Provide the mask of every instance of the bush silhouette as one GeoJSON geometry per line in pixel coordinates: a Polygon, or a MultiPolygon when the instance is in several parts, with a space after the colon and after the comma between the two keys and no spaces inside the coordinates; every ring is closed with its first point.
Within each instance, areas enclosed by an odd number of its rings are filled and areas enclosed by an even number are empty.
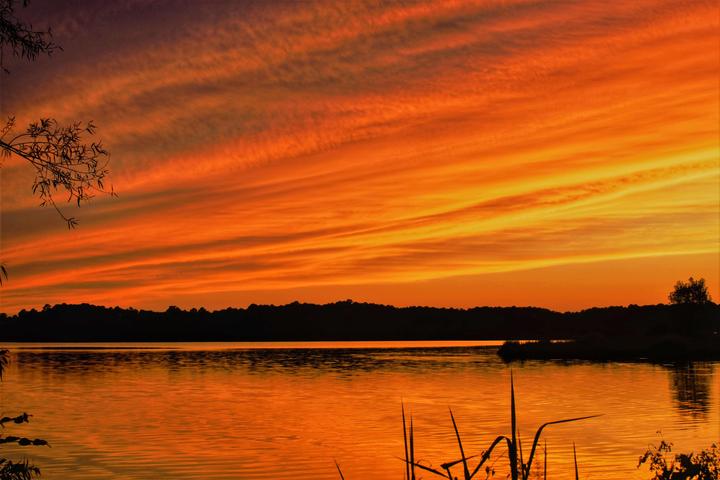
{"type": "Polygon", "coordinates": [[[711,447],[698,453],[681,454],[671,455],[673,444],[662,440],[658,446],[649,448],[639,459],[638,468],[645,464],[649,467],[650,473],[654,475],[650,480],[718,480],[720,473],[720,451],[715,443],[711,447]]]}

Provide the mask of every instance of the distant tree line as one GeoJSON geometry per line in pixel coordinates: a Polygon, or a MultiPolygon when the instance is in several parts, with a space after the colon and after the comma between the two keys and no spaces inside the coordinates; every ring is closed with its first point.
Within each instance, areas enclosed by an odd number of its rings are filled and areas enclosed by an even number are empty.
{"type": "Polygon", "coordinates": [[[670,335],[720,338],[720,306],[713,303],[592,308],[578,312],[563,313],[541,308],[527,307],[480,307],[465,309],[422,307],[396,307],[348,300],[322,305],[295,302],[284,306],[252,305],[246,308],[231,308],[210,312],[203,308],[186,310],[171,305],[165,312],[95,306],[90,304],[45,306],[42,310],[22,310],[15,316],[0,314],[0,341],[310,341],[349,340],[438,340],[479,339],[575,339],[588,336],[617,337],[640,337],[670,335]]]}

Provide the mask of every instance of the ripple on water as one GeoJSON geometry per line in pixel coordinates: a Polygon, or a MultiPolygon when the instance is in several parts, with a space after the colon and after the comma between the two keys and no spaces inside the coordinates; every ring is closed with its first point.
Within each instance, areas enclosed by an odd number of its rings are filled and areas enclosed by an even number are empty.
{"type": "MultiPolygon", "coordinates": [[[[42,467],[44,478],[52,480],[177,478],[231,479],[336,479],[335,458],[348,478],[401,478],[403,466],[397,458],[403,452],[400,404],[413,419],[418,457],[435,465],[459,456],[447,408],[452,408],[468,452],[481,452],[496,435],[509,430],[509,367],[497,359],[494,347],[458,346],[401,348],[369,343],[312,348],[314,344],[256,348],[252,345],[160,345],[96,349],[19,349],[2,385],[3,412],[28,411],[34,415],[32,423],[6,431],[49,439],[53,449],[7,449],[8,456],[30,453],[30,459],[42,467]]],[[[702,449],[719,436],[717,363],[675,365],[528,362],[513,365],[521,433],[528,445],[536,427],[547,420],[599,413],[603,418],[550,427],[546,434],[552,479],[573,479],[572,445],[575,441],[582,477],[610,480],[644,478],[635,468],[639,453],[660,439],[658,430],[680,450],[702,449]]],[[[503,460],[498,460],[495,467],[503,469],[503,460]]]]}

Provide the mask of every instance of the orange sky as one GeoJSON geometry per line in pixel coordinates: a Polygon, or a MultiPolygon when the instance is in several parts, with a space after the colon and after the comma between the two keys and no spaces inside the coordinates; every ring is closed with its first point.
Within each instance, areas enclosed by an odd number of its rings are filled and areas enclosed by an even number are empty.
{"type": "Polygon", "coordinates": [[[4,159],[1,170],[2,258],[11,278],[0,290],[1,312],[62,302],[83,302],[162,309],[171,304],[212,308],[297,300],[321,302],[347,298],[403,305],[534,305],[566,310],[598,305],[664,302],[675,280],[705,276],[715,299],[720,298],[720,69],[719,10],[715,1],[451,1],[387,3],[371,1],[321,2],[114,2],[111,7],[98,0],[71,4],[36,1],[23,13],[38,27],[50,24],[64,51],[30,64],[11,64],[12,74],[2,76],[2,116],[15,115],[20,125],[46,115],[65,121],[93,119],[111,156],[112,182],[120,198],[98,198],[78,211],[66,207],[81,223],[71,232],[52,210],[39,208],[30,190],[34,173],[17,159],[4,159]]]}

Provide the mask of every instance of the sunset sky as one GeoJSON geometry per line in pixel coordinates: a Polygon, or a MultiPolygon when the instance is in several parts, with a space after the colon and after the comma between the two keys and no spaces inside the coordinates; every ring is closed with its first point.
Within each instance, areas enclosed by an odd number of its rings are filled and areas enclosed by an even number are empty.
{"type": "Polygon", "coordinates": [[[55,40],[64,50],[32,63],[6,62],[12,73],[0,74],[2,118],[15,115],[19,126],[48,115],[64,122],[93,120],[111,156],[111,182],[119,198],[99,196],[81,208],[64,207],[81,224],[72,232],[51,208],[41,208],[30,190],[34,173],[26,161],[3,159],[1,175],[1,259],[10,274],[0,291],[0,310],[8,313],[45,304],[82,302],[160,309],[173,305],[214,309],[253,303],[324,302],[346,299],[404,305],[533,305],[568,311],[598,305],[663,303],[676,280],[706,277],[714,300],[720,299],[720,13],[717,1],[400,1],[63,1],[35,0],[18,14],[38,28],[52,27],[55,40]]]}

